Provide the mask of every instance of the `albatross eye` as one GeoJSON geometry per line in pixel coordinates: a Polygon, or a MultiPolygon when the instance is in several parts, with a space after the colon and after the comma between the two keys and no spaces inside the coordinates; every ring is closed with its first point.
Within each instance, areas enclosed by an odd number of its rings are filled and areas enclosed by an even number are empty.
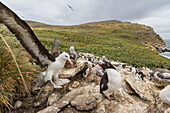
{"type": "Polygon", "coordinates": [[[65,57],[68,57],[66,54],[65,57]]]}

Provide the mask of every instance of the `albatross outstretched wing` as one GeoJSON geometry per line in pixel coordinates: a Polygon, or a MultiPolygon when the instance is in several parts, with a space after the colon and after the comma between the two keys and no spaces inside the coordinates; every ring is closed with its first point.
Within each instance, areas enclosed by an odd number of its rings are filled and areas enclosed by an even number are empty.
{"type": "Polygon", "coordinates": [[[55,61],[55,59],[45,48],[38,39],[27,23],[19,18],[14,12],[7,7],[1,2],[0,3],[0,23],[5,24],[8,28],[17,38],[21,43],[26,50],[30,53],[32,57],[36,59],[41,65],[41,66],[45,66],[48,65],[54,61],[55,61]]]}

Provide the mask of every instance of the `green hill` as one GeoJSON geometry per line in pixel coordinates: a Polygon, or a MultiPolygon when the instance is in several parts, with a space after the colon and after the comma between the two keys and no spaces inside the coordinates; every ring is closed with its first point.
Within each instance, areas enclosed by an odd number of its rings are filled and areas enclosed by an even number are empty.
{"type": "Polygon", "coordinates": [[[165,44],[161,37],[157,34],[155,33],[151,27],[134,23],[124,22],[123,22],[112,20],[113,21],[108,21],[89,23],[80,25],[68,26],[57,26],[34,22],[28,21],[27,22],[33,29],[35,33],[46,47],[46,48],[50,50],[54,39],[59,39],[61,43],[60,47],[60,51],[68,51],[70,46],[75,46],[76,50],[82,52],[86,52],[91,53],[95,55],[101,56],[105,55],[108,58],[116,61],[117,60],[138,66],[158,67],[165,68],[170,68],[170,60],[159,55],[159,54],[156,49],[157,47],[161,46],[165,46],[165,44]]]}

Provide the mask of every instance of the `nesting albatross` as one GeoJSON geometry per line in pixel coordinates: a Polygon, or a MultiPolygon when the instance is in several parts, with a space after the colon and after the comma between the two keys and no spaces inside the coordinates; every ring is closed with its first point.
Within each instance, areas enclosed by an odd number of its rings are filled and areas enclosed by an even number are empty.
{"type": "Polygon", "coordinates": [[[77,52],[76,54],[74,46],[71,46],[70,48],[70,52],[69,56],[70,54],[70,59],[75,60],[77,59],[77,52]]]}
{"type": "MultiPolygon", "coordinates": [[[[58,77],[58,71],[63,67],[64,67],[66,59],[67,60],[69,60],[69,55],[66,53],[61,54],[60,56],[56,58],[49,53],[47,49],[43,46],[34,33],[27,23],[19,18],[14,12],[7,7],[1,2],[0,3],[0,23],[1,23],[7,26],[7,27],[17,38],[23,46],[29,53],[32,57],[36,59],[41,66],[43,67],[47,66],[48,67],[46,72],[45,81],[46,81],[50,80],[52,84],[53,84],[55,88],[61,88],[61,86],[56,86],[52,81],[52,76],[58,77]]],[[[70,61],[70,62],[72,65],[74,64],[70,61]]]]}

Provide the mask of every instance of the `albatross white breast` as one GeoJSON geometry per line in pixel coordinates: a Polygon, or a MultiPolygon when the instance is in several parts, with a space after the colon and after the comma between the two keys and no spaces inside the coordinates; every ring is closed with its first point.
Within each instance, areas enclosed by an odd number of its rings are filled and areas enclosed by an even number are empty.
{"type": "Polygon", "coordinates": [[[73,65],[73,64],[70,59],[69,54],[64,52],[65,53],[60,54],[55,60],[55,62],[51,63],[48,67],[46,72],[44,81],[47,82],[49,79],[52,84],[53,84],[54,88],[63,88],[60,86],[55,85],[52,81],[52,78],[54,75],[55,79],[58,79],[62,81],[63,82],[62,80],[58,78],[58,73],[64,66],[67,60],[68,60],[71,65],[73,65]]]}

